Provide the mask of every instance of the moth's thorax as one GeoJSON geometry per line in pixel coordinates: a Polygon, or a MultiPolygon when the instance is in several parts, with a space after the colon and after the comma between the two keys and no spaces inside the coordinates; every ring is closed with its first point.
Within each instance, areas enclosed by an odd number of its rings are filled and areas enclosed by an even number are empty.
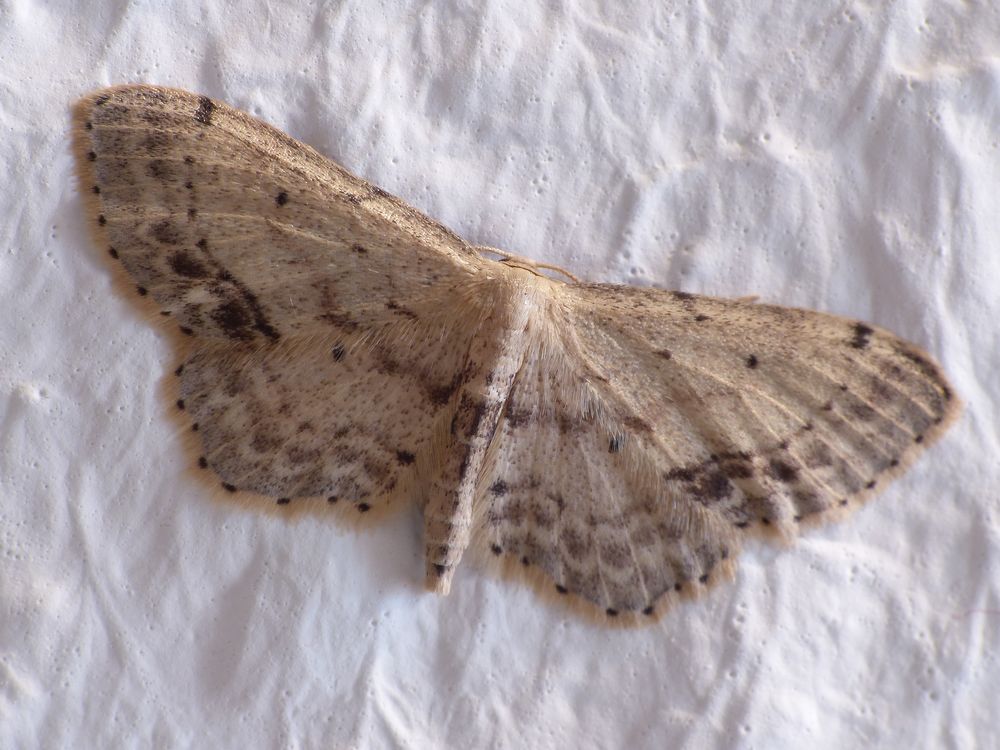
{"type": "Polygon", "coordinates": [[[497,264],[500,271],[492,280],[494,285],[491,303],[491,318],[500,328],[517,336],[530,330],[532,321],[544,318],[553,297],[552,287],[559,283],[530,270],[516,266],[504,266],[497,264]]]}

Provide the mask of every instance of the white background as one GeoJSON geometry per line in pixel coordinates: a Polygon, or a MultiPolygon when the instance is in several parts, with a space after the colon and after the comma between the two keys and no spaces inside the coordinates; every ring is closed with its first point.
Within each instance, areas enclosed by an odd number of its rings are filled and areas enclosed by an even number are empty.
{"type": "Polygon", "coordinates": [[[301,747],[692,748],[997,747],[1000,683],[1000,429],[1000,5],[948,0],[877,2],[517,2],[199,3],[0,2],[0,747],[301,747]],[[428,213],[471,240],[562,265],[591,280],[639,283],[816,308],[878,323],[923,346],[944,365],[967,408],[957,425],[876,501],[839,525],[810,531],[790,550],[750,543],[736,580],[642,630],[609,630],[585,622],[470,564],[462,565],[449,598],[423,593],[419,515],[413,510],[359,533],[320,513],[290,519],[218,499],[215,481],[196,471],[172,405],[173,338],[149,320],[111,273],[111,262],[87,235],[69,148],[69,106],[89,89],[120,82],[159,82],[210,95],[256,114],[428,213]]]}

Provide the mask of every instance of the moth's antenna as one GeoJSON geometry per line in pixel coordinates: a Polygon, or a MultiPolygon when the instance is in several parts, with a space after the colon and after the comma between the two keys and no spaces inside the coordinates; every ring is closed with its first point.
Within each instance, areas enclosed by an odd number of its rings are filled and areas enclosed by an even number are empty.
{"type": "Polygon", "coordinates": [[[526,257],[517,255],[488,246],[477,245],[472,248],[481,253],[490,253],[500,256],[500,262],[510,266],[525,269],[540,276],[543,275],[537,272],[541,269],[554,271],[565,276],[575,283],[580,283],[580,279],[563,268],[553,264],[542,263],[526,257]]]}

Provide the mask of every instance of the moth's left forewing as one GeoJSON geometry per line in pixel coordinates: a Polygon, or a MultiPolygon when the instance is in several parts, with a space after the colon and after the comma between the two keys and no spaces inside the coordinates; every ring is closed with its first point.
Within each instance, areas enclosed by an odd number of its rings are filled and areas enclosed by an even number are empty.
{"type": "Polygon", "coordinates": [[[471,290],[481,258],[465,242],[438,224],[269,125],[210,98],[179,90],[139,85],[98,90],[76,104],[74,137],[80,182],[99,244],[125,269],[139,293],[153,299],[191,345],[179,373],[181,401],[202,440],[201,465],[215,469],[228,489],[250,490],[282,498],[318,494],[365,509],[384,503],[410,486],[421,465],[431,461],[436,436],[460,381],[470,342],[484,311],[471,290]]]}
{"type": "Polygon", "coordinates": [[[140,289],[155,299],[183,327],[202,337],[274,341],[284,335],[313,335],[329,326],[352,330],[385,325],[404,326],[423,311],[431,315],[474,277],[481,258],[467,244],[437,223],[274,128],[220,102],[183,91],[147,86],[122,86],[95,92],[76,104],[74,137],[80,181],[100,244],[124,266],[140,289]]]}

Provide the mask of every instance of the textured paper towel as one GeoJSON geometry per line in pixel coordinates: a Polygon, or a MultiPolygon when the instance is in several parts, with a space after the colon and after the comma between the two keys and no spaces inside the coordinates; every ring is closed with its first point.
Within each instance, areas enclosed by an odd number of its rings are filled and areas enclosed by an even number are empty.
{"type": "Polygon", "coordinates": [[[0,747],[859,747],[987,747],[1000,745],[994,702],[1000,691],[1000,558],[998,552],[1000,341],[1000,12],[994,3],[898,2],[649,3],[655,10],[602,9],[602,3],[471,3],[241,4],[31,3],[0,4],[0,311],[0,747]],[[419,519],[415,510],[358,534],[319,514],[290,520],[221,501],[180,440],[185,425],[172,414],[170,374],[178,359],[165,332],[147,321],[113,278],[107,258],[88,238],[68,146],[68,106],[90,89],[127,80],[174,85],[223,99],[284,129],[474,241],[560,264],[592,280],[633,282],[810,307],[870,320],[924,346],[943,363],[968,408],[954,429],[884,494],[843,524],[810,532],[791,550],[749,544],[735,582],[641,630],[611,631],[576,620],[523,589],[464,564],[447,599],[424,594],[419,519]]]}

